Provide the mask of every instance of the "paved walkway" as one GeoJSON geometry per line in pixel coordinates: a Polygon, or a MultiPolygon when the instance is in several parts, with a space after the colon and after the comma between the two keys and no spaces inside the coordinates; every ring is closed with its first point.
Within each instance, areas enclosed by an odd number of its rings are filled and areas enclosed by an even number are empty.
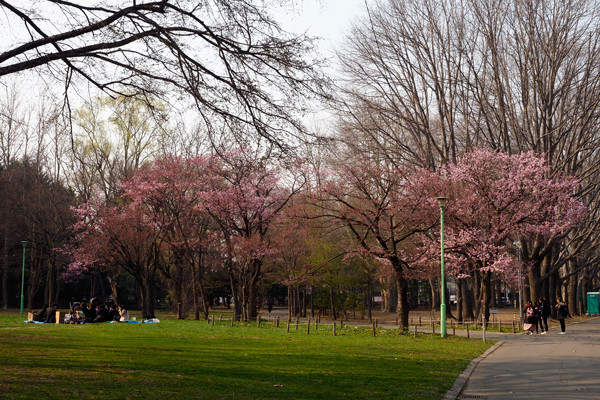
{"type": "MultiPolygon", "coordinates": [[[[559,328],[553,326],[547,335],[505,334],[501,336],[502,343],[478,362],[468,377],[457,399],[485,399],[489,400],[504,399],[554,399],[559,400],[600,399],[600,318],[594,318],[585,322],[567,325],[566,335],[559,335],[559,328]]],[[[491,339],[500,339],[499,334],[487,336],[491,339]]]]}

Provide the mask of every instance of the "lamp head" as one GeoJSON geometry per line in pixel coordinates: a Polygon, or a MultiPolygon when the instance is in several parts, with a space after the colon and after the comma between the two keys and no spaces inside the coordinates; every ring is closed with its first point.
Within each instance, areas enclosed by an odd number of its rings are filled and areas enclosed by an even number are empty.
{"type": "Polygon", "coordinates": [[[437,200],[440,207],[445,207],[446,204],[448,199],[447,197],[437,197],[437,200]]]}
{"type": "Polygon", "coordinates": [[[21,242],[24,248],[25,247],[28,245],[28,241],[26,240],[22,240],[21,242]]]}

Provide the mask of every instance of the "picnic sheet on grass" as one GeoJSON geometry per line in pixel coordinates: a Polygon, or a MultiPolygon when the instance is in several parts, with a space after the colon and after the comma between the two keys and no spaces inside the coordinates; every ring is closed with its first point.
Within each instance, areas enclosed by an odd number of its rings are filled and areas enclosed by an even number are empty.
{"type": "MultiPolygon", "coordinates": [[[[139,321],[132,321],[134,320],[129,321],[125,321],[121,322],[117,321],[107,321],[105,322],[112,323],[148,323],[152,324],[161,322],[156,318],[151,319],[139,321]]],[[[46,324],[46,322],[34,321],[24,321],[25,323],[46,324]]],[[[86,322],[79,322],[76,324],[83,324],[86,322]]],[[[54,323],[48,323],[51,324],[56,324],[54,323]]]]}

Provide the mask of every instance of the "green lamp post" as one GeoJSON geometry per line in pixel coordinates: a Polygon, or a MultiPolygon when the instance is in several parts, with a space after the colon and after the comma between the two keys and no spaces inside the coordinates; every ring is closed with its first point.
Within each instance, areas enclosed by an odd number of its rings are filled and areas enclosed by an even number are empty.
{"type": "Polygon", "coordinates": [[[22,274],[21,290],[20,305],[20,312],[21,316],[23,314],[24,302],[24,294],[25,272],[25,265],[26,249],[28,242],[29,241],[24,240],[22,241],[21,241],[23,248],[23,253],[22,274]]]}
{"type": "Polygon", "coordinates": [[[440,292],[441,301],[440,308],[440,330],[442,338],[446,338],[447,334],[446,327],[446,286],[445,282],[444,247],[444,209],[447,202],[447,197],[437,197],[438,202],[440,209],[440,231],[441,253],[441,269],[440,292]]]}

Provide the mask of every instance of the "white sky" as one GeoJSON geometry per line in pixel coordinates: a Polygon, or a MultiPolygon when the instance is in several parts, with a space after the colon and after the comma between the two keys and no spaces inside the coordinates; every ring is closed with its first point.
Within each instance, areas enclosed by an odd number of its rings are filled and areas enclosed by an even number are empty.
{"type": "MultiPolygon", "coordinates": [[[[277,11],[273,12],[273,16],[279,19],[282,29],[297,34],[306,33],[311,36],[320,38],[319,49],[321,55],[331,61],[328,73],[336,75],[336,66],[334,51],[339,48],[353,23],[365,12],[365,3],[371,5],[376,0],[293,0],[293,8],[287,7],[285,12],[279,17],[277,11]]],[[[307,126],[326,130],[336,120],[331,113],[325,109],[320,110],[306,116],[302,119],[307,126]]]]}
{"type": "Polygon", "coordinates": [[[373,3],[373,0],[299,0],[294,2],[295,4],[294,10],[286,14],[282,19],[282,27],[291,32],[302,33],[306,31],[312,36],[317,36],[322,38],[321,49],[322,53],[331,53],[335,46],[340,45],[344,37],[348,32],[353,21],[362,14],[365,8],[365,3],[373,3]]]}

